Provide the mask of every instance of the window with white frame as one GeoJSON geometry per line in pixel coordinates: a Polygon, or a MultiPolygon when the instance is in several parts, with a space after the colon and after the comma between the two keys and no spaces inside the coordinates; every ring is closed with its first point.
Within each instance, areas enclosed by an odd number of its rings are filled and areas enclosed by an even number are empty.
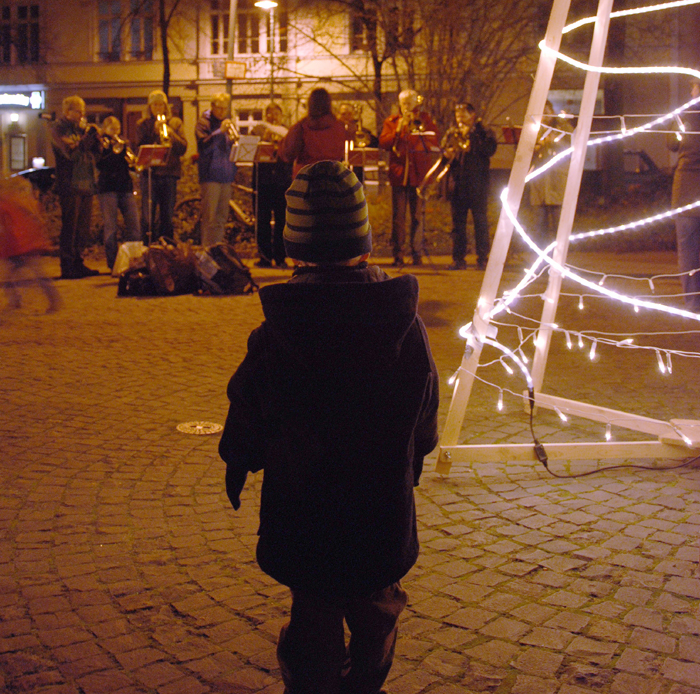
{"type": "MultiPolygon", "coordinates": [[[[274,23],[275,53],[287,53],[287,30],[288,20],[286,0],[279,0],[277,7],[271,12],[255,6],[255,0],[238,0],[237,5],[235,54],[257,54],[266,53],[270,51],[269,38],[272,34],[270,23],[272,17],[274,23]]],[[[210,0],[211,36],[210,50],[212,56],[228,54],[228,40],[229,4],[228,0],[210,0]]]]}
{"type": "Polygon", "coordinates": [[[154,45],[154,0],[98,0],[98,33],[99,41],[98,56],[103,61],[137,60],[152,60],[154,45]]]}
{"type": "Polygon", "coordinates": [[[229,11],[230,5],[229,0],[210,0],[210,54],[213,56],[224,55],[228,55],[228,48],[229,20],[230,15],[229,11]]]}
{"type": "Polygon", "coordinates": [[[0,62],[7,64],[18,64],[37,63],[40,59],[40,17],[39,4],[18,2],[20,3],[3,2],[0,11],[0,62]]]}

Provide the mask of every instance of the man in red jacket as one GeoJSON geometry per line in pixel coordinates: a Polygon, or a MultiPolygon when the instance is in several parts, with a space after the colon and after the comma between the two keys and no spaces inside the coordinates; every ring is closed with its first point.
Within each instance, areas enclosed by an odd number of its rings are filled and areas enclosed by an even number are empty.
{"type": "Polygon", "coordinates": [[[390,152],[389,181],[392,188],[392,243],[395,268],[403,266],[406,217],[406,205],[410,210],[411,219],[410,238],[410,248],[414,265],[422,264],[423,242],[423,200],[417,195],[417,189],[431,165],[433,157],[439,154],[439,137],[435,123],[428,113],[420,110],[421,99],[414,90],[403,90],[399,95],[400,113],[386,118],[379,139],[379,146],[390,152]]]}

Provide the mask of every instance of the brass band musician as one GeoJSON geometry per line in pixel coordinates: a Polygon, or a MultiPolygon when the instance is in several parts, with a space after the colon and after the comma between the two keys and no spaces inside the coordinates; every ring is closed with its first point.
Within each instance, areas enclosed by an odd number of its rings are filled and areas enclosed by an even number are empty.
{"type": "Polygon", "coordinates": [[[484,125],[471,104],[457,104],[455,108],[455,125],[448,129],[442,142],[445,157],[449,160],[448,179],[448,196],[451,202],[453,247],[452,254],[453,262],[448,268],[455,270],[465,269],[468,246],[466,229],[468,213],[471,209],[473,223],[478,269],[484,269],[487,263],[490,247],[487,213],[490,159],[496,151],[497,145],[496,138],[492,130],[484,125]]]}
{"type": "Polygon", "coordinates": [[[152,229],[158,207],[160,220],[159,229],[153,234],[154,238],[164,237],[173,238],[173,218],[176,195],[177,182],[181,175],[181,157],[185,154],[187,147],[187,140],[181,119],[173,116],[167,96],[162,90],[155,90],[149,93],[147,107],[143,118],[137,122],[136,129],[137,133],[136,142],[137,146],[157,144],[170,147],[168,158],[164,166],[153,167],[151,171],[151,185],[150,196],[151,218],[149,224],[149,199],[148,172],[144,171],[141,176],[142,198],[142,213],[141,218],[143,241],[149,243],[149,234],[152,229]]]}
{"type": "Polygon", "coordinates": [[[103,220],[104,247],[107,264],[110,270],[114,267],[118,249],[117,237],[118,221],[118,212],[121,211],[125,229],[122,241],[137,241],[141,239],[137,206],[133,191],[133,183],[130,170],[135,158],[127,142],[120,137],[121,125],[117,117],[109,116],[102,122],[102,133],[96,165],[98,172],[98,198],[103,220]]]}
{"type": "Polygon", "coordinates": [[[265,109],[263,122],[255,126],[250,132],[261,137],[261,142],[272,144],[273,150],[269,156],[270,161],[255,161],[253,180],[256,190],[256,236],[259,258],[255,265],[259,267],[271,267],[273,262],[279,267],[287,267],[283,236],[286,214],[286,201],[285,194],[292,181],[292,164],[279,159],[277,155],[279,143],[287,132],[287,128],[282,124],[283,114],[281,107],[272,101],[265,109]]]}
{"type": "Polygon", "coordinates": [[[231,185],[235,179],[237,167],[230,157],[232,146],[240,140],[231,109],[231,96],[225,91],[212,96],[210,109],[204,111],[195,128],[198,153],[197,163],[201,198],[201,244],[206,247],[222,242],[225,237],[225,231],[232,191],[231,185]]]}
{"type": "Polygon", "coordinates": [[[50,125],[52,147],[55,159],[55,187],[61,210],[60,253],[61,279],[77,279],[95,275],[99,272],[85,266],[82,255],[90,229],[92,204],[94,191],[94,179],[92,183],[92,189],[81,187],[76,179],[75,167],[80,157],[88,162],[97,143],[98,136],[96,126],[92,125],[88,127],[85,118],[86,109],[84,100],[78,95],[66,97],[62,103],[62,116],[50,125]]]}
{"type": "Polygon", "coordinates": [[[439,143],[437,127],[429,114],[420,109],[422,99],[412,88],[399,93],[400,113],[391,116],[385,120],[379,139],[379,146],[390,152],[389,171],[389,181],[392,188],[392,238],[394,266],[403,267],[404,244],[406,232],[406,206],[410,209],[411,218],[410,235],[410,250],[414,266],[422,264],[423,244],[423,200],[418,195],[417,189],[430,167],[439,143]]]}

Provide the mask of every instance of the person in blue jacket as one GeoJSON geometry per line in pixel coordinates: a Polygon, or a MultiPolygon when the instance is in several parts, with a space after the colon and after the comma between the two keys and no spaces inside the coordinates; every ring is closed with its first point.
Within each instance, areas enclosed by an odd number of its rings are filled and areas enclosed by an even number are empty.
{"type": "Polygon", "coordinates": [[[197,160],[201,198],[201,244],[206,247],[222,242],[225,237],[225,228],[229,212],[229,203],[232,191],[231,186],[236,174],[237,168],[235,163],[231,161],[231,149],[238,136],[234,121],[230,116],[231,96],[226,93],[219,93],[212,98],[211,108],[203,113],[196,126],[195,131],[199,156],[197,160]]]}

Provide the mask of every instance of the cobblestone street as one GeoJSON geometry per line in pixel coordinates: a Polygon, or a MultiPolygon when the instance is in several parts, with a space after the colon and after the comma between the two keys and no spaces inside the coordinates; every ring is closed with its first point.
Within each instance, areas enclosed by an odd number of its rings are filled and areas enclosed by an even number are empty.
{"type": "MultiPolygon", "coordinates": [[[[289,608],[289,593],[259,570],[254,558],[262,473],[249,478],[239,513],[230,508],[224,489],[224,466],[217,456],[218,436],[185,435],[175,428],[187,421],[225,422],[227,381],[245,354],[247,334],[263,319],[258,296],[117,298],[117,281],[105,274],[89,279],[56,282],[65,306],[55,314],[43,315],[43,299],[35,288],[23,288],[27,305],[16,311],[0,310],[0,691],[45,694],[283,694],[274,645],[289,608]]],[[[434,453],[416,492],[422,554],[404,582],[411,600],[402,618],[396,660],[385,689],[392,694],[700,694],[700,462],[673,469],[680,461],[632,461],[655,469],[621,468],[577,478],[555,478],[537,464],[475,463],[443,476],[434,473],[434,453]]],[[[674,357],[672,375],[660,376],[654,354],[601,346],[595,364],[557,339],[552,344],[545,384],[552,393],[657,418],[700,419],[700,381],[697,360],[674,357]]],[[[448,258],[440,257],[417,269],[423,314],[441,379],[441,425],[450,405],[449,377],[459,365],[464,345],[456,330],[472,316],[484,274],[472,269],[447,273],[448,258]]],[[[477,382],[464,425],[463,438],[472,443],[525,442],[532,440],[522,404],[508,397],[502,414],[495,409],[497,392],[477,382]]],[[[665,332],[680,323],[619,308],[597,313],[590,301],[585,318],[597,329],[665,332]]],[[[600,255],[582,259],[604,271],[644,275],[675,272],[675,256],[667,253],[660,257],[600,255]]],[[[603,440],[604,426],[577,421],[563,427],[556,415],[538,411],[534,425],[540,441],[603,440]]],[[[659,336],[673,349],[700,352],[700,331],[679,336],[659,336]]],[[[584,472],[620,461],[550,464],[559,473],[584,472]]],[[[255,269],[254,276],[262,283],[285,280],[290,272],[255,269]]],[[[563,316],[580,321],[576,298],[561,304],[563,316]]],[[[518,268],[506,267],[503,282],[513,284],[518,268]]],[[[700,324],[688,320],[679,329],[699,331],[700,324]]]]}

